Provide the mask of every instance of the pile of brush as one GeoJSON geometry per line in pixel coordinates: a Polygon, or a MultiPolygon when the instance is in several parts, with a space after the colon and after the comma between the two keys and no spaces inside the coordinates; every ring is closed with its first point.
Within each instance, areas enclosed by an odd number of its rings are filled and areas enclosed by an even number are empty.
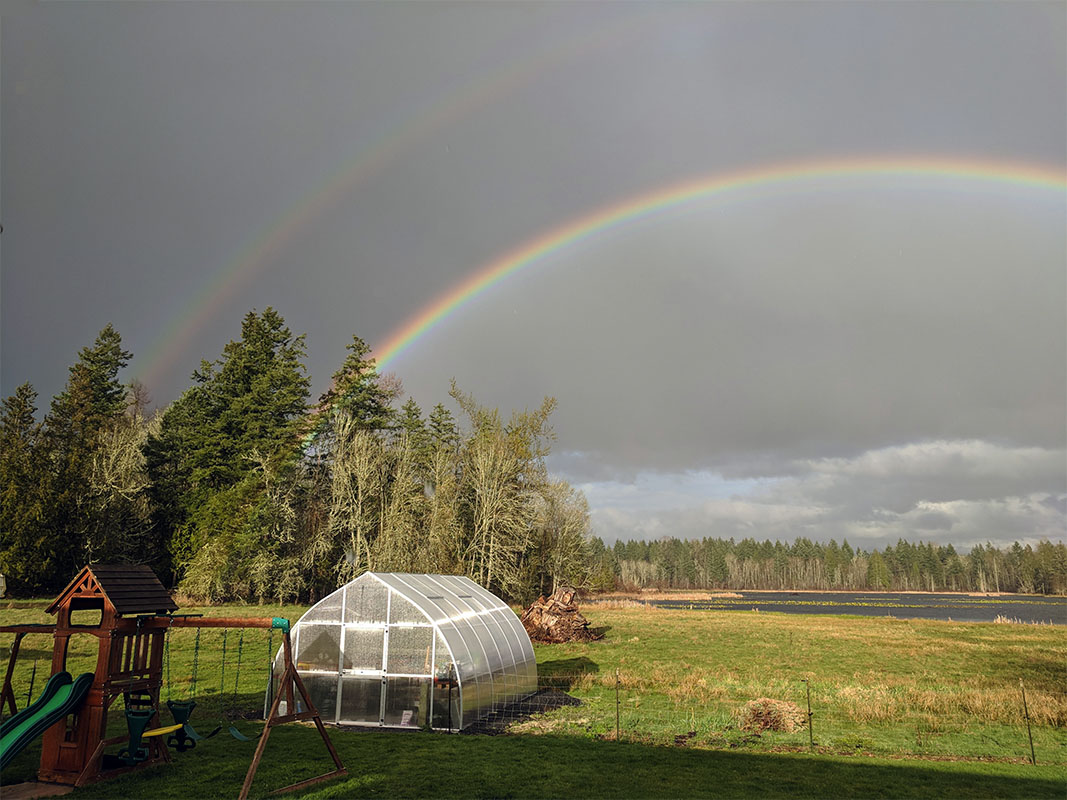
{"type": "Polygon", "coordinates": [[[545,643],[561,643],[599,639],[602,635],[590,630],[588,621],[579,611],[575,600],[577,593],[575,589],[568,587],[560,587],[549,597],[542,596],[525,610],[520,618],[527,632],[532,640],[545,643]]]}

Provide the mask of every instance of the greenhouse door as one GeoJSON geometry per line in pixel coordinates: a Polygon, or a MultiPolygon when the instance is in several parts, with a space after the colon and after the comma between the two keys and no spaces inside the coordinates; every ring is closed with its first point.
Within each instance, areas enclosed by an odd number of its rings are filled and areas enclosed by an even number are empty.
{"type": "Polygon", "coordinates": [[[430,720],[435,650],[435,632],[432,624],[408,622],[394,623],[390,622],[385,631],[385,669],[381,715],[381,724],[391,727],[417,728],[430,726],[430,720]]]}

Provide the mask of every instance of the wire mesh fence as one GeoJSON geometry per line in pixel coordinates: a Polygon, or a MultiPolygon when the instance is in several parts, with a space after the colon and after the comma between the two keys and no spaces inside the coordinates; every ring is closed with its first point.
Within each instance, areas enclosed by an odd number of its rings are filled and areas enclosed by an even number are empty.
{"type": "Polygon", "coordinates": [[[621,671],[615,674],[587,672],[540,675],[537,694],[492,713],[466,732],[541,735],[575,735],[659,745],[717,748],[757,747],[839,754],[1009,760],[1067,764],[1067,720],[1064,696],[1031,691],[1025,708],[1020,684],[992,686],[943,684],[929,689],[887,684],[867,685],[781,681],[759,684],[760,694],[742,681],[711,682],[703,678],[666,685],[621,671]]]}

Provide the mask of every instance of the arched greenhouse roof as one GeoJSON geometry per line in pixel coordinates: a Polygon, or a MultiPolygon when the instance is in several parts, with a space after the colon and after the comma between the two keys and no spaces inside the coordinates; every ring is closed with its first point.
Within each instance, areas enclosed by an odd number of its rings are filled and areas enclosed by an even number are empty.
{"type": "Polygon", "coordinates": [[[536,663],[529,637],[514,612],[502,600],[464,576],[394,573],[365,573],[312,606],[293,628],[293,642],[298,670],[324,721],[350,724],[459,729],[536,691],[536,663]]]}

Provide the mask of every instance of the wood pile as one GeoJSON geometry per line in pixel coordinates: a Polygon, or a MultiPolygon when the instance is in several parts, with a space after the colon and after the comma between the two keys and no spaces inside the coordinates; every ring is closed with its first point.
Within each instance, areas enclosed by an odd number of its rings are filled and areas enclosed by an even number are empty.
{"type": "Polygon", "coordinates": [[[567,587],[559,587],[548,599],[543,595],[523,612],[520,619],[531,639],[542,643],[561,643],[579,641],[590,641],[602,637],[589,629],[589,622],[579,611],[575,599],[577,593],[575,589],[567,587]]]}

